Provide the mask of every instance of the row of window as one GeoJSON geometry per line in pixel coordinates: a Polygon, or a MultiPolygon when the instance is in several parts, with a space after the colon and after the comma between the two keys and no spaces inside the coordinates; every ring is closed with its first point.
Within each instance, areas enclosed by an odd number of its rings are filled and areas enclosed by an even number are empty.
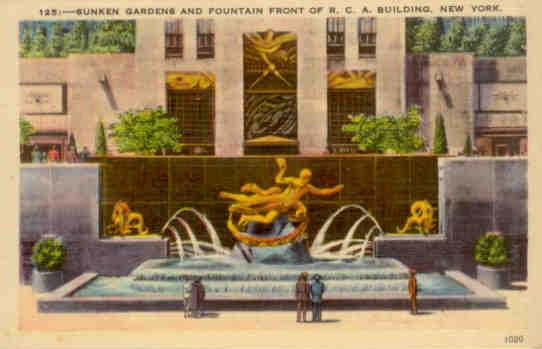
{"type": "MultiPolygon", "coordinates": [[[[196,44],[197,42],[197,59],[214,58],[215,33],[214,21],[211,19],[198,19],[196,23],[197,29],[196,44]]],[[[327,18],[327,53],[331,56],[345,57],[345,17],[327,18]]],[[[370,57],[375,55],[376,49],[376,22],[375,18],[358,18],[358,49],[359,57],[370,57]]],[[[165,21],[165,58],[183,58],[183,36],[182,19],[176,20],[165,21]]]]}
{"type": "MultiPolygon", "coordinates": [[[[358,18],[358,51],[359,57],[371,57],[375,55],[376,49],[376,18],[358,18]]],[[[340,56],[344,57],[345,53],[345,18],[342,17],[327,18],[327,54],[333,56],[340,56]]]]}
{"type": "MultiPolygon", "coordinates": [[[[214,58],[214,21],[210,19],[198,19],[196,23],[197,29],[196,41],[197,47],[197,59],[214,58]]],[[[165,58],[183,58],[183,39],[182,20],[172,20],[170,21],[166,21],[165,26],[165,58]]]]}

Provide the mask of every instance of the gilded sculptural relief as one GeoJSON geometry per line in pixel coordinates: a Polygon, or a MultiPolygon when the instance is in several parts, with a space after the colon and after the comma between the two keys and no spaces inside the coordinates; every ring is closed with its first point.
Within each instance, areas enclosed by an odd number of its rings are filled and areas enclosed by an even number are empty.
{"type": "Polygon", "coordinates": [[[410,215],[407,219],[403,227],[404,228],[397,228],[397,233],[401,234],[415,232],[423,234],[428,234],[432,232],[435,227],[434,209],[430,203],[426,200],[420,200],[413,203],[410,208],[410,215]]]}
{"type": "Polygon", "coordinates": [[[219,193],[220,198],[236,201],[228,207],[229,215],[227,225],[229,230],[239,241],[248,245],[263,246],[272,246],[281,245],[304,237],[308,218],[307,208],[302,201],[303,197],[308,194],[320,196],[331,196],[341,191],[344,186],[340,184],[332,188],[318,188],[310,184],[312,172],[308,167],[301,170],[298,177],[284,177],[287,168],[286,159],[277,157],[276,162],[279,169],[274,181],[278,185],[264,190],[254,183],[248,183],[242,186],[241,191],[247,194],[238,194],[223,192],[219,193]],[[258,231],[249,234],[241,231],[251,223],[270,224],[277,220],[281,216],[286,216],[288,221],[296,226],[294,231],[271,238],[258,237],[258,231]],[[238,215],[240,216],[235,224],[234,219],[238,215]]]}
{"type": "Polygon", "coordinates": [[[297,34],[290,32],[277,32],[269,30],[262,32],[244,33],[244,84],[245,94],[244,98],[245,128],[245,139],[251,142],[259,140],[267,136],[280,137],[284,142],[297,138],[297,34]]]}
{"type": "Polygon", "coordinates": [[[141,235],[149,234],[148,228],[144,224],[144,220],[142,214],[131,210],[128,204],[124,201],[117,201],[114,206],[110,224],[106,227],[106,234],[112,236],[141,235]]]}

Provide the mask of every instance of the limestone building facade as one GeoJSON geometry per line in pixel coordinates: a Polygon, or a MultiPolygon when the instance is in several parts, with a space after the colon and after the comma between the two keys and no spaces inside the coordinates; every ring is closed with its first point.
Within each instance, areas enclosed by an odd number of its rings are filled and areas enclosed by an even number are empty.
{"type": "MultiPolygon", "coordinates": [[[[317,155],[352,151],[352,145],[340,130],[348,115],[362,112],[367,114],[402,113],[411,104],[421,105],[423,113],[422,134],[426,141],[426,150],[430,150],[434,115],[441,112],[445,117],[450,149],[454,152],[463,147],[467,135],[488,154],[512,152],[498,145],[518,143],[509,147],[515,152],[526,151],[525,58],[482,61],[468,54],[408,55],[405,48],[405,22],[403,18],[261,18],[199,19],[145,19],[136,21],[136,45],[133,53],[109,54],[71,54],[65,58],[19,58],[20,91],[20,115],[29,120],[37,130],[30,143],[46,148],[55,143],[65,150],[72,134],[79,148],[86,146],[94,152],[96,127],[100,119],[106,126],[116,120],[118,114],[128,110],[162,107],[178,118],[185,154],[213,155],[226,157],[253,154],[290,154],[317,155]],[[515,96],[513,104],[498,100],[509,92],[515,96]],[[488,67],[495,70],[492,76],[476,73],[488,67]],[[506,141],[507,137],[515,137],[516,141],[506,141]],[[496,134],[493,127],[501,128],[496,134]]],[[[109,140],[109,153],[118,154],[113,141],[109,140]]]]}

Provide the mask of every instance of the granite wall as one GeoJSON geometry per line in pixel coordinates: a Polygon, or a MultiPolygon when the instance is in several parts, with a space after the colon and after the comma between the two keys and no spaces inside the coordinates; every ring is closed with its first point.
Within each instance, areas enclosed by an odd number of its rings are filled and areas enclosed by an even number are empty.
{"type": "Polygon", "coordinates": [[[498,231],[504,235],[510,251],[514,273],[522,275],[526,274],[527,264],[526,254],[527,250],[528,214],[527,159],[519,157],[510,157],[506,158],[471,158],[439,159],[439,212],[440,230],[450,241],[464,241],[464,252],[467,270],[472,270],[474,266],[472,252],[476,240],[488,231],[498,231]]]}
{"type": "Polygon", "coordinates": [[[425,237],[421,236],[382,236],[375,240],[375,256],[396,258],[407,265],[422,271],[449,269],[459,269],[475,277],[475,264],[473,252],[477,239],[489,231],[499,231],[504,235],[506,244],[509,251],[512,276],[516,279],[525,279],[527,275],[527,158],[487,158],[439,158],[439,234],[425,237]]]}
{"type": "Polygon", "coordinates": [[[52,233],[62,237],[67,248],[67,258],[65,266],[65,278],[68,280],[84,272],[93,271],[106,275],[124,275],[148,258],[166,256],[166,242],[160,239],[136,240],[103,240],[99,239],[100,215],[100,170],[98,164],[48,164],[46,165],[22,165],[20,171],[20,276],[22,281],[28,282],[31,270],[31,251],[34,244],[44,234],[52,233]]]}

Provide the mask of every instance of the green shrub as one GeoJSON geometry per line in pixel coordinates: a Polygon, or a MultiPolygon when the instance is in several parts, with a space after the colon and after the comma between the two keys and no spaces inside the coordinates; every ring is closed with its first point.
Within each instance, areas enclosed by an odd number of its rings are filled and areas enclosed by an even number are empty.
{"type": "Polygon", "coordinates": [[[447,139],[446,134],[444,120],[441,114],[438,114],[435,120],[435,124],[433,144],[433,154],[444,154],[448,153],[447,139]]]}
{"type": "Polygon", "coordinates": [[[502,266],[508,262],[508,255],[503,237],[500,233],[488,232],[477,241],[474,252],[474,255],[476,262],[482,265],[496,267],[502,266]]]}
{"type": "Polygon", "coordinates": [[[34,266],[40,271],[56,271],[61,269],[65,261],[66,255],[66,250],[61,240],[57,238],[45,238],[36,243],[33,248],[32,261],[34,266]]]}
{"type": "Polygon", "coordinates": [[[466,156],[468,156],[472,155],[472,144],[470,135],[467,135],[464,146],[463,150],[463,154],[466,156]]]}
{"type": "Polygon", "coordinates": [[[19,140],[21,145],[27,144],[30,140],[30,138],[36,131],[35,129],[29,121],[21,117],[19,120],[19,124],[20,136],[19,140]]]}
{"type": "Polygon", "coordinates": [[[101,156],[105,156],[107,153],[107,144],[105,130],[104,126],[102,121],[100,120],[98,123],[96,131],[96,140],[95,151],[96,155],[101,156]]]}
{"type": "Polygon", "coordinates": [[[111,125],[111,136],[116,143],[120,152],[133,152],[137,154],[148,155],[153,155],[159,152],[164,156],[167,151],[174,152],[180,152],[182,147],[180,142],[181,136],[176,117],[169,114],[160,107],[155,108],[147,108],[142,110],[128,111],[123,113],[118,116],[118,121],[111,125]]]}
{"type": "Polygon", "coordinates": [[[423,139],[419,136],[418,131],[421,121],[419,110],[416,106],[411,106],[406,114],[369,116],[362,114],[349,117],[350,122],[342,126],[342,132],[352,135],[351,141],[357,144],[359,151],[373,153],[408,153],[420,150],[423,146],[423,139]]]}

